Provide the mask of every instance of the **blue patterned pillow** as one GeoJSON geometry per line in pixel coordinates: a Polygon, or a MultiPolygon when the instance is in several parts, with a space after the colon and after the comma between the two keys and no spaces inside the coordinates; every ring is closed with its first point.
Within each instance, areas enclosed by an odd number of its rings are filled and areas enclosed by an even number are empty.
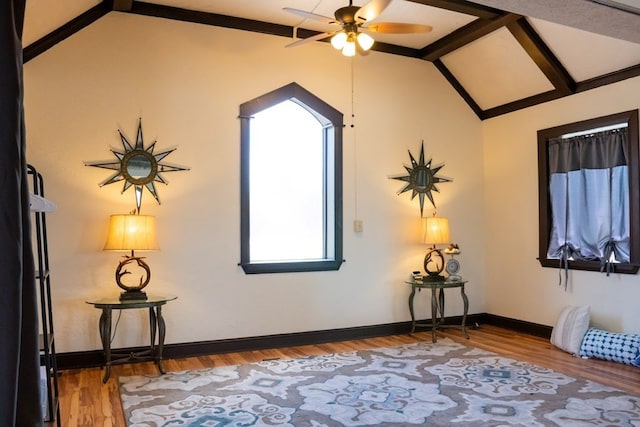
{"type": "Polygon", "coordinates": [[[594,328],[590,328],[585,335],[581,345],[580,356],[585,357],[590,357],[623,363],[640,367],[640,334],[626,334],[609,332],[594,328]]]}

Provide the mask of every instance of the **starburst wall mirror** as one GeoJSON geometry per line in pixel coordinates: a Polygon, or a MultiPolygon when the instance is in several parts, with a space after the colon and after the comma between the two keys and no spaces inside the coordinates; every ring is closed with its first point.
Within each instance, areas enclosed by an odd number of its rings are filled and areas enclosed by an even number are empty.
{"type": "Polygon", "coordinates": [[[431,158],[425,164],[424,143],[422,140],[420,154],[417,162],[409,150],[411,166],[404,166],[409,175],[398,175],[390,176],[389,178],[406,182],[405,186],[396,193],[399,195],[408,191],[412,192],[411,200],[418,196],[420,204],[420,214],[423,218],[423,213],[425,197],[429,200],[434,208],[436,207],[432,192],[440,192],[437,184],[452,181],[452,179],[438,176],[438,172],[444,167],[444,163],[433,167],[431,158]]]}
{"type": "Polygon", "coordinates": [[[189,170],[189,168],[161,162],[177,148],[173,148],[154,154],[156,142],[155,139],[152,144],[145,148],[142,129],[142,120],[139,119],[135,146],[130,142],[119,128],[118,133],[123,146],[123,150],[110,149],[117,160],[86,162],[84,165],[117,171],[99,184],[100,187],[118,182],[124,181],[121,194],[133,187],[135,194],[137,211],[140,211],[144,189],[145,187],[160,205],[160,199],[155,184],[156,182],[168,184],[162,173],[189,170]]]}

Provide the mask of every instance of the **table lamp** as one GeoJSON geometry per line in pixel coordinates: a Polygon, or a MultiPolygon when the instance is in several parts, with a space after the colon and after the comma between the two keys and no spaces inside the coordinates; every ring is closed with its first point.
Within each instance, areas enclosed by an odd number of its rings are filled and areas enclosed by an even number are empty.
{"type": "Polygon", "coordinates": [[[131,255],[125,255],[123,260],[119,263],[115,273],[116,283],[123,291],[120,296],[120,300],[147,300],[146,294],[142,289],[148,285],[151,275],[150,269],[143,257],[135,256],[135,251],[150,251],[159,249],[156,236],[155,217],[146,215],[133,214],[111,215],[110,219],[108,236],[103,250],[108,251],[131,251],[131,255]],[[134,266],[143,270],[138,282],[131,283],[124,277],[134,274],[125,267],[135,262],[134,266]]]}
{"type": "Polygon", "coordinates": [[[436,217],[436,213],[431,217],[427,217],[425,222],[424,239],[424,243],[432,246],[427,253],[424,259],[424,269],[427,275],[423,280],[432,281],[443,281],[445,277],[441,275],[444,268],[444,258],[442,252],[437,247],[437,245],[448,245],[450,242],[450,236],[448,218],[436,217]]]}

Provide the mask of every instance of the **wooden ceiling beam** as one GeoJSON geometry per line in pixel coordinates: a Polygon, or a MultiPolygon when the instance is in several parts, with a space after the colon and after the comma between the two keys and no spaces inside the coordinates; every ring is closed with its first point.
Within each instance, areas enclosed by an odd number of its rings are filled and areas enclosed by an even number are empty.
{"type": "Polygon", "coordinates": [[[497,9],[463,0],[409,0],[411,2],[434,7],[473,16],[484,19],[492,19],[501,15],[502,11],[497,9]]]}
{"type": "Polygon", "coordinates": [[[434,65],[441,73],[464,100],[467,104],[475,113],[481,120],[482,118],[483,111],[480,107],[462,85],[442,62],[442,61],[438,59],[433,62],[434,65]]]}
{"type": "Polygon", "coordinates": [[[464,26],[420,50],[420,57],[425,60],[432,62],[459,48],[480,38],[496,30],[520,19],[521,15],[510,13],[506,13],[496,18],[488,20],[484,19],[478,19],[464,26]]]}
{"type": "Polygon", "coordinates": [[[52,47],[62,41],[101,18],[111,11],[110,6],[105,2],[100,3],[46,35],[32,43],[23,49],[23,63],[26,63],[52,47]]]}
{"type": "MultiPolygon", "coordinates": [[[[469,104],[479,117],[483,120],[502,115],[571,95],[572,93],[563,94],[556,89],[511,102],[481,111],[478,113],[472,104],[469,104]]],[[[640,64],[625,69],[599,76],[583,81],[576,83],[575,93],[586,91],[628,79],[640,76],[640,64]]]]}
{"type": "Polygon", "coordinates": [[[576,93],[589,90],[606,85],[622,81],[631,78],[640,76],[640,64],[635,65],[627,68],[591,78],[577,83],[576,88],[576,93]]]}
{"type": "Polygon", "coordinates": [[[112,6],[114,11],[120,11],[127,12],[131,11],[133,2],[133,0],[113,0],[113,6],[112,6]]]}
{"type": "Polygon", "coordinates": [[[513,112],[526,108],[544,103],[561,98],[564,96],[556,90],[552,90],[546,92],[528,97],[484,110],[480,116],[481,120],[484,120],[513,112]]]}
{"type": "Polygon", "coordinates": [[[540,37],[524,17],[516,21],[510,23],[506,26],[522,47],[545,75],[561,95],[566,95],[575,93],[576,89],[576,83],[562,64],[540,37]]]}
{"type": "MultiPolygon", "coordinates": [[[[289,26],[279,24],[275,24],[243,18],[216,14],[144,2],[135,0],[131,12],[140,15],[164,18],[179,21],[195,23],[242,30],[291,38],[293,34],[293,28],[289,26]]],[[[318,34],[318,32],[308,31],[308,36],[318,34]]]]}

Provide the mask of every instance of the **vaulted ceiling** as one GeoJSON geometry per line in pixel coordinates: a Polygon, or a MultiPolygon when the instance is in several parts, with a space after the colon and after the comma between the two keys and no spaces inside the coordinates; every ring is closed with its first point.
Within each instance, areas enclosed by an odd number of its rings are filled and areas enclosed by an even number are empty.
{"type": "MultiPolygon", "coordinates": [[[[394,0],[374,21],[414,23],[433,26],[432,32],[412,34],[373,34],[376,41],[372,49],[386,54],[410,57],[432,62],[481,120],[489,118],[640,75],[640,0],[477,0],[473,2],[461,0],[394,0]]],[[[157,0],[152,3],[133,0],[27,0],[23,41],[25,63],[108,13],[130,13],[269,34],[283,37],[283,49],[294,39],[311,37],[335,28],[324,23],[287,12],[282,8],[291,7],[332,18],[335,10],[348,4],[347,0],[157,0]]],[[[355,5],[362,6],[368,0],[355,0],[355,5]]],[[[310,43],[326,43],[327,39],[310,43]]],[[[334,49],[327,42],[326,49],[334,49]]]]}

